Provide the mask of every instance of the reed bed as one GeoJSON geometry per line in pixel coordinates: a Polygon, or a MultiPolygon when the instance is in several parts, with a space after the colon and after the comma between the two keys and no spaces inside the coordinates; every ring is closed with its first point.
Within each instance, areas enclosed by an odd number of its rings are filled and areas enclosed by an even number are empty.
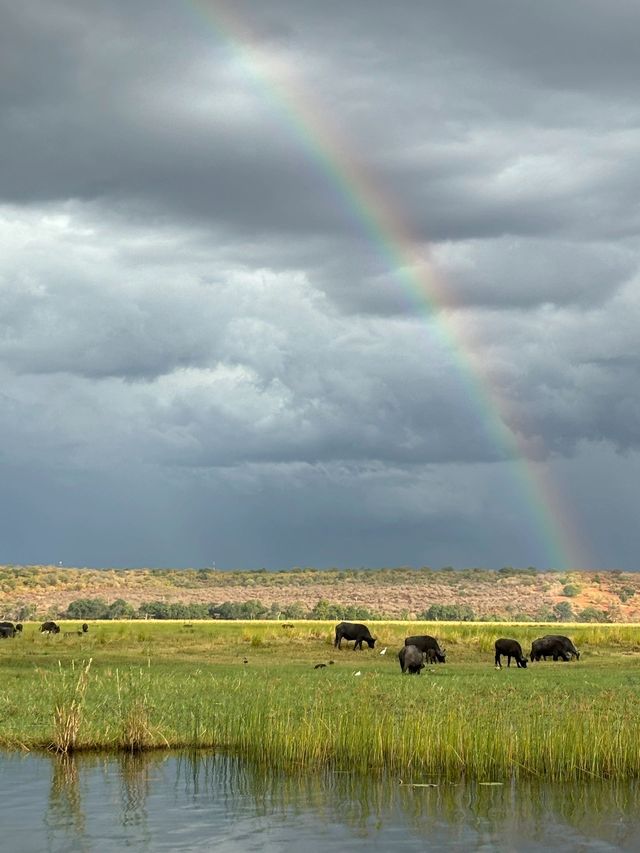
{"type": "Polygon", "coordinates": [[[640,777],[640,654],[637,650],[638,628],[628,626],[560,626],[561,632],[570,634],[583,653],[580,663],[537,664],[526,669],[493,670],[491,650],[497,636],[515,636],[524,643],[549,630],[550,626],[504,625],[379,623],[371,628],[389,648],[384,657],[376,651],[336,651],[331,644],[332,624],[303,622],[289,629],[252,623],[215,625],[151,624],[92,626],[89,637],[70,641],[43,638],[25,628],[25,637],[0,646],[0,661],[7,694],[0,700],[0,746],[28,749],[138,751],[157,748],[212,748],[246,756],[258,764],[284,768],[326,768],[364,772],[391,772],[399,778],[503,780],[512,777],[627,779],[640,777]],[[447,665],[430,667],[419,677],[401,675],[395,654],[406,633],[433,632],[450,648],[447,665]],[[327,662],[326,668],[314,670],[314,662],[327,662]]]}

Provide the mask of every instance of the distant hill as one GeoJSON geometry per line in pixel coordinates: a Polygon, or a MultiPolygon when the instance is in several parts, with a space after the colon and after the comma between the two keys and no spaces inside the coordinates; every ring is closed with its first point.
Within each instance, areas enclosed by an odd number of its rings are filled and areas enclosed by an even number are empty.
{"type": "Polygon", "coordinates": [[[467,570],[396,568],[392,569],[324,570],[297,568],[285,571],[247,571],[61,568],[52,566],[4,566],[0,566],[0,614],[3,618],[64,617],[73,601],[99,598],[105,607],[117,601],[121,604],[110,611],[114,615],[138,614],[141,607],[150,615],[170,613],[170,604],[178,618],[208,614],[238,615],[239,606],[245,602],[247,614],[260,618],[344,617],[364,615],[370,618],[443,618],[532,620],[640,622],[640,574],[617,571],[579,572],[538,572],[534,569],[467,570]],[[235,607],[219,608],[224,602],[235,607]]]}

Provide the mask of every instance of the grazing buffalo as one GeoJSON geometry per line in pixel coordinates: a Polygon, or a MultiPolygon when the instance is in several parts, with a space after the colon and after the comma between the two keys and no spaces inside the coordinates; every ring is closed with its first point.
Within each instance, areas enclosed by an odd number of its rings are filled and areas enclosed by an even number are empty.
{"type": "MultiPolygon", "coordinates": [[[[87,623],[83,623],[81,627],[83,633],[87,633],[89,629],[89,627],[87,623]]],[[[192,627],[194,626],[189,626],[192,627]]]]}
{"type": "Polygon", "coordinates": [[[552,657],[555,662],[559,659],[565,661],[570,660],[570,655],[565,649],[564,645],[556,639],[544,637],[533,641],[530,654],[530,660],[533,662],[547,659],[547,657],[552,657]]]}
{"type": "Polygon", "coordinates": [[[9,621],[0,621],[0,628],[9,628],[13,629],[16,634],[21,633],[23,629],[23,625],[20,623],[15,624],[9,621]]]}
{"type": "Polygon", "coordinates": [[[555,641],[562,647],[563,651],[571,657],[575,657],[578,661],[580,658],[580,654],[570,639],[563,635],[546,635],[541,639],[555,641]]]}
{"type": "Polygon", "coordinates": [[[400,651],[398,655],[402,673],[408,672],[411,674],[419,674],[424,667],[424,654],[419,648],[414,645],[405,645],[400,651]]]}
{"type": "Polygon", "coordinates": [[[41,633],[56,634],[60,633],[60,627],[53,621],[46,621],[41,625],[40,630],[41,633]]]}
{"type": "Polygon", "coordinates": [[[520,643],[515,640],[502,638],[495,641],[495,666],[501,669],[501,656],[506,656],[508,661],[507,666],[510,667],[511,660],[513,657],[516,661],[517,667],[526,668],[527,664],[527,658],[523,656],[520,643]]]}
{"type": "Polygon", "coordinates": [[[2,625],[0,628],[0,639],[14,638],[16,632],[13,626],[2,625]]]}
{"type": "Polygon", "coordinates": [[[445,649],[441,649],[436,639],[428,635],[418,635],[405,638],[405,646],[413,645],[426,654],[431,650],[435,653],[435,660],[434,662],[445,663],[445,649]]]}
{"type": "Polygon", "coordinates": [[[362,642],[367,642],[369,648],[373,650],[376,640],[371,635],[369,629],[363,624],[346,622],[342,622],[336,625],[334,646],[340,649],[342,640],[351,641],[355,641],[354,646],[354,651],[359,648],[362,650],[362,642]]]}

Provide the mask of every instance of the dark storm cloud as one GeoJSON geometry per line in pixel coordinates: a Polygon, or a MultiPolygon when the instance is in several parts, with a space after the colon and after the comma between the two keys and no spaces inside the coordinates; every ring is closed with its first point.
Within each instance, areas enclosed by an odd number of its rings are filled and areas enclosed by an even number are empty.
{"type": "MultiPolygon", "coordinates": [[[[211,220],[243,233],[334,234],[349,227],[335,190],[293,131],[277,101],[270,103],[242,60],[232,61],[218,38],[187,8],[137,5],[134,14],[119,6],[29,3],[9,12],[2,54],[9,107],[3,111],[2,193],[7,200],[26,202],[64,198],[141,197],[161,211],[211,220]]],[[[620,139],[609,137],[611,109],[621,104],[592,90],[583,111],[589,122],[557,128],[557,107],[549,109],[550,128],[541,114],[528,121],[529,103],[548,102],[545,85],[527,73],[520,87],[510,81],[530,68],[518,65],[516,48],[503,47],[527,39],[528,28],[540,29],[544,17],[523,9],[516,15],[469,6],[465,15],[437,4],[412,5],[408,16],[398,18],[376,4],[363,21],[357,3],[352,12],[363,25],[340,36],[340,22],[310,7],[276,4],[263,26],[287,25],[292,30],[282,45],[303,63],[302,76],[308,76],[311,110],[337,112],[331,122],[349,121],[351,156],[389,187],[419,236],[434,241],[520,234],[572,234],[578,225],[592,233],[634,229],[638,214],[631,208],[638,169],[620,154],[620,139]],[[378,27],[384,27],[386,52],[382,52],[378,27]],[[487,62],[470,55],[468,42],[487,62]],[[303,49],[312,57],[304,68],[303,49]]],[[[575,48],[558,68],[586,65],[581,42],[596,29],[579,19],[575,48]]],[[[247,4],[244,15],[260,22],[260,8],[247,4]]],[[[599,16],[605,30],[611,30],[608,14],[599,16]]]]}
{"type": "MultiPolygon", "coordinates": [[[[606,466],[622,474],[618,454],[626,454],[625,495],[634,495],[631,473],[638,469],[638,268],[640,113],[635,92],[640,63],[635,43],[640,14],[634,3],[408,2],[400,8],[381,2],[239,2],[228,5],[231,32],[253,33],[249,52],[237,51],[214,27],[217,9],[170,2],[0,2],[0,382],[3,485],[15,498],[5,522],[12,558],[41,560],[75,538],[76,555],[48,558],[103,563],[355,563],[441,562],[536,563],[549,558],[512,483],[487,414],[501,398],[504,416],[528,454],[558,471],[595,534],[594,554],[608,560],[607,512],[599,522],[584,495],[596,488],[618,513],[615,530],[632,530],[606,466]],[[375,219],[380,212],[416,241],[435,264],[444,292],[432,301],[402,283],[375,219]],[[382,209],[351,194],[353,169],[378,192],[382,209]],[[334,130],[339,160],[325,162],[319,131],[334,130]],[[253,66],[257,51],[266,68],[283,66],[284,90],[253,66]],[[311,111],[315,125],[298,125],[300,107],[311,111]],[[118,528],[117,547],[104,532],[106,522],[118,528]],[[73,536],[76,515],[84,533],[73,536]]],[[[628,565],[631,548],[613,550],[628,565]]]]}

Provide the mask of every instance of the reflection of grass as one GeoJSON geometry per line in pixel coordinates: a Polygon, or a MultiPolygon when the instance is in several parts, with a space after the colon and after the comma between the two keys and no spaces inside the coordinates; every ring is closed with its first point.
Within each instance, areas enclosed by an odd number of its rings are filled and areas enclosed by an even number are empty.
{"type": "Polygon", "coordinates": [[[42,638],[33,625],[25,627],[25,637],[0,645],[0,662],[7,691],[0,707],[0,746],[45,747],[52,743],[61,751],[105,748],[132,751],[166,746],[224,748],[250,757],[260,764],[364,770],[384,768],[407,780],[416,774],[454,777],[462,773],[477,779],[504,778],[510,774],[562,778],[632,777],[640,775],[640,678],[636,626],[553,626],[554,632],[568,633],[584,654],[580,663],[537,663],[524,670],[493,670],[492,647],[497,636],[514,636],[527,651],[531,639],[549,631],[551,626],[459,623],[372,623],[379,647],[389,646],[386,657],[372,651],[335,650],[331,642],[333,623],[300,622],[286,631],[276,623],[168,623],[95,624],[79,644],[60,637],[42,638]],[[407,633],[434,633],[448,649],[448,664],[429,667],[420,677],[401,676],[396,653],[407,633]],[[80,654],[93,656],[92,668],[71,666],[80,654]],[[332,659],[336,664],[316,671],[313,664],[332,659]],[[51,715],[60,706],[59,718],[51,715]]]}

